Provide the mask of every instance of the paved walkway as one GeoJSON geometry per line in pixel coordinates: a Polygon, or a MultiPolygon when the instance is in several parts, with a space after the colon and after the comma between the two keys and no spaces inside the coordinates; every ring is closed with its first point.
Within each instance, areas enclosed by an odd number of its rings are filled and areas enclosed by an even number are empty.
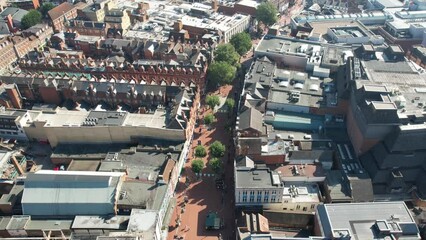
{"type": "MultiPolygon", "coordinates": [[[[232,144],[232,140],[229,132],[224,128],[227,126],[229,118],[227,113],[216,112],[215,114],[217,121],[213,126],[211,130],[200,124],[194,131],[194,140],[189,155],[189,160],[185,165],[185,170],[178,184],[176,192],[177,203],[170,222],[168,240],[174,240],[175,236],[182,237],[189,240],[206,239],[218,239],[219,233],[224,240],[235,239],[234,231],[235,229],[235,223],[233,199],[233,168],[232,159],[234,150],[229,148],[232,144]],[[226,190],[216,189],[215,178],[213,173],[208,164],[209,155],[203,159],[206,167],[203,171],[203,175],[207,174],[210,175],[197,178],[191,169],[191,161],[193,158],[193,151],[200,140],[202,145],[207,147],[217,139],[227,146],[225,155],[222,159],[225,170],[225,180],[226,190]],[[205,230],[205,221],[206,217],[209,212],[217,212],[220,217],[224,220],[225,227],[220,230],[205,230]],[[185,198],[188,200],[185,205],[185,198]],[[181,224],[177,225],[178,221],[181,224]]],[[[219,94],[225,97],[232,91],[232,86],[225,86],[213,94],[219,94]]],[[[211,109],[206,109],[203,103],[199,115],[199,119],[203,119],[206,114],[211,113],[211,109]]]]}

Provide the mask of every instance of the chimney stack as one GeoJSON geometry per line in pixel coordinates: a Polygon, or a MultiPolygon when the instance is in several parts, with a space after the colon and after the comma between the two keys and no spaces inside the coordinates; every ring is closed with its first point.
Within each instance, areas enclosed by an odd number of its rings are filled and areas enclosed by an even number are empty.
{"type": "Polygon", "coordinates": [[[215,13],[218,9],[218,1],[216,0],[212,0],[211,6],[213,11],[215,11],[215,13]]]}
{"type": "Polygon", "coordinates": [[[174,24],[174,30],[178,32],[182,30],[183,28],[183,24],[181,20],[177,20],[174,24]]]}
{"type": "Polygon", "coordinates": [[[8,14],[6,17],[6,23],[10,32],[12,33],[14,32],[13,19],[11,14],[8,14]]]}

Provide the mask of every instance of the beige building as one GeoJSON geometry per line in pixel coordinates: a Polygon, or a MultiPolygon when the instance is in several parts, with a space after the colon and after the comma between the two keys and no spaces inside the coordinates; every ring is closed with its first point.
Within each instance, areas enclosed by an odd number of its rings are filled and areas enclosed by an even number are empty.
{"type": "Polygon", "coordinates": [[[30,111],[30,115],[34,116],[31,121],[27,121],[27,123],[23,126],[29,140],[48,141],[53,148],[60,143],[67,143],[65,144],[78,143],[96,144],[103,143],[107,144],[118,143],[135,143],[144,138],[158,138],[167,139],[171,141],[185,141],[185,129],[172,129],[166,128],[166,114],[165,110],[158,109],[152,114],[133,114],[125,112],[93,111],[89,112],[81,111],[70,111],[61,109],[52,112],[30,111]]]}
{"type": "Polygon", "coordinates": [[[116,9],[112,9],[106,13],[104,20],[104,22],[108,24],[110,28],[121,29],[122,29],[124,34],[127,30],[130,26],[131,24],[130,18],[127,12],[127,11],[116,9]]]}
{"type": "Polygon", "coordinates": [[[82,10],[82,13],[87,20],[97,22],[103,22],[106,14],[109,10],[117,8],[117,0],[105,0],[103,1],[96,1],[93,4],[86,7],[82,10]]]}

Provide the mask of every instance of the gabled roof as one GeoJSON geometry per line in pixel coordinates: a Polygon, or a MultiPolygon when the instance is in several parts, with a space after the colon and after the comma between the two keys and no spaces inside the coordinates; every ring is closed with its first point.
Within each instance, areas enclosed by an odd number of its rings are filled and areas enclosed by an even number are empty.
{"type": "Polygon", "coordinates": [[[262,113],[254,108],[250,108],[240,114],[239,119],[240,117],[239,124],[239,129],[242,130],[246,129],[251,128],[259,132],[263,132],[263,120],[262,113]]]}
{"type": "Polygon", "coordinates": [[[76,7],[72,4],[67,2],[65,2],[52,9],[48,12],[48,14],[52,21],[55,20],[60,17],[65,13],[66,13],[70,11],[76,7]]]}

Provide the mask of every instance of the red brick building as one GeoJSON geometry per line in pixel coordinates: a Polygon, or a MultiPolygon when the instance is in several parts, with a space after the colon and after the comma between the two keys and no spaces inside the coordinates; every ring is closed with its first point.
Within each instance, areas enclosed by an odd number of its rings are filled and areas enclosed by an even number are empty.
{"type": "Polygon", "coordinates": [[[67,2],[65,2],[52,9],[48,12],[51,22],[53,28],[56,33],[64,30],[66,25],[67,20],[69,20],[73,19],[77,17],[77,10],[76,6],[67,2]]]}

